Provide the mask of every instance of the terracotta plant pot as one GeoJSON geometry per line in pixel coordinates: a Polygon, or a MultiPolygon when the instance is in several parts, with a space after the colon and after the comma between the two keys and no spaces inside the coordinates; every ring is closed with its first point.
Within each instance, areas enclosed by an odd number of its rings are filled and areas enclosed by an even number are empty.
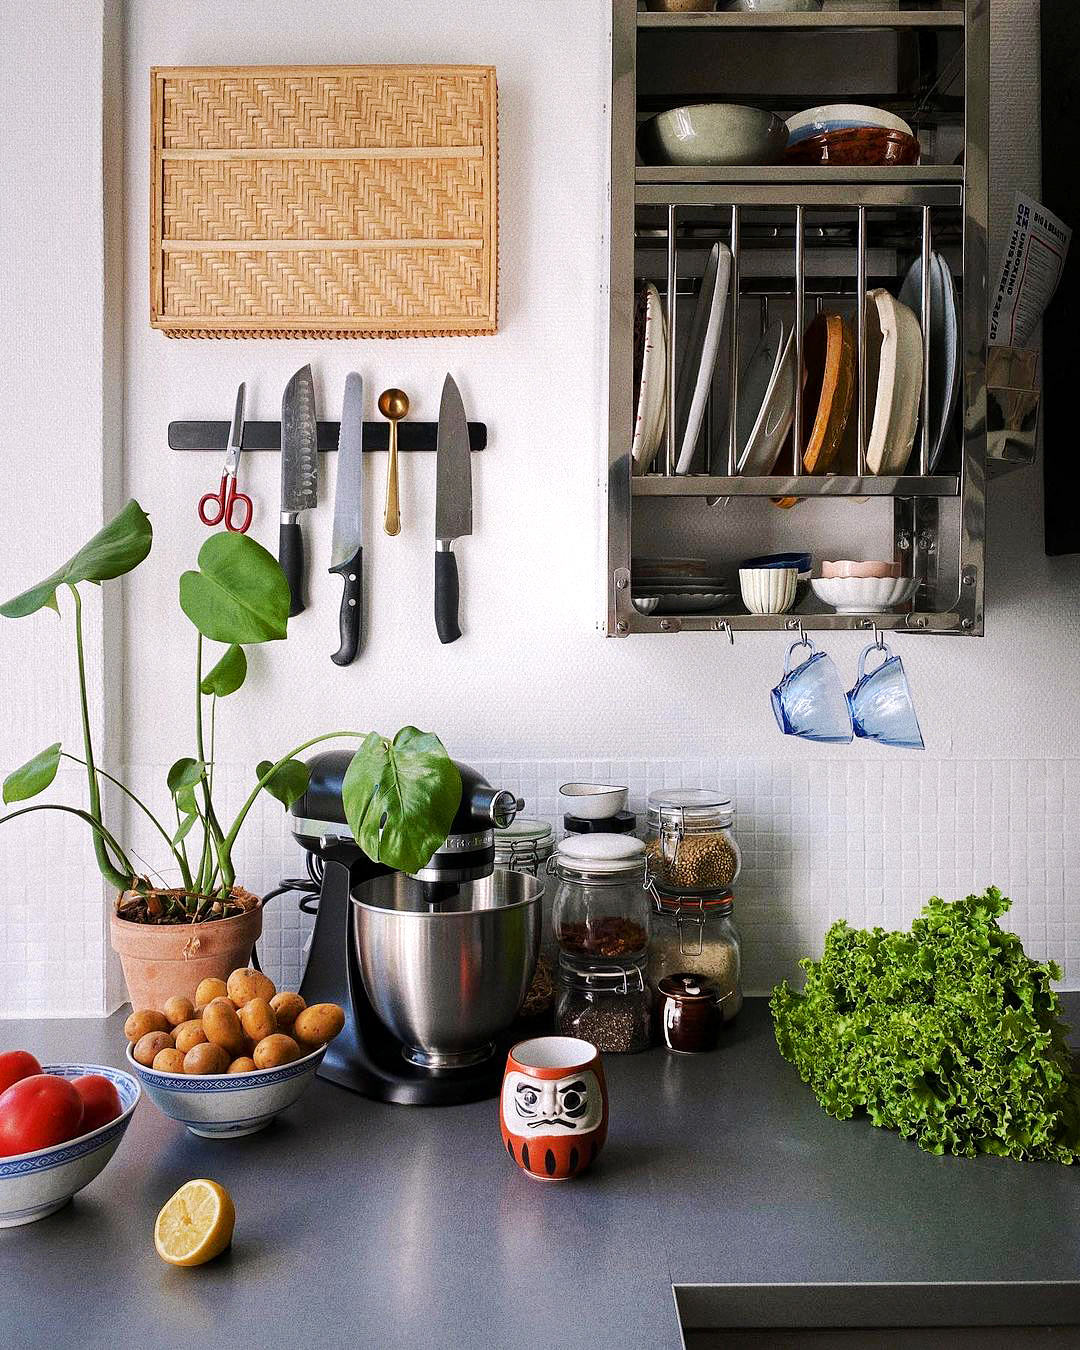
{"type": "Polygon", "coordinates": [[[224,979],[235,969],[249,965],[253,947],[262,930],[262,906],[257,905],[236,916],[193,924],[145,924],[122,919],[114,911],[110,918],[111,945],[120,958],[131,1004],[134,1009],[160,1009],[170,996],[184,996],[194,1001],[195,990],[202,979],[212,977],[224,979]]]}

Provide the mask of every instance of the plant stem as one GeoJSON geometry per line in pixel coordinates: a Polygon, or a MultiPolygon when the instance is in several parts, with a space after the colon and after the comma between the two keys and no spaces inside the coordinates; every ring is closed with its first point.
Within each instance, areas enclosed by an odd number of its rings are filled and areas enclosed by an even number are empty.
{"type": "Polygon", "coordinates": [[[108,844],[115,852],[128,870],[127,877],[118,872],[119,881],[115,883],[120,891],[124,891],[136,880],[137,874],[120,844],[101,822],[82,809],[54,803],[44,803],[19,809],[0,818],[1,825],[29,813],[49,810],[53,810],[75,815],[89,824],[97,837],[108,844]]]}
{"type": "MultiPolygon", "coordinates": [[[[186,857],[172,842],[172,838],[161,822],[141,800],[138,796],[121,781],[106,771],[98,768],[98,775],[114,785],[142,811],[163,837],[170,851],[180,867],[185,886],[190,888],[192,880],[186,857]]],[[[86,761],[67,752],[61,751],[61,757],[86,766],[86,761]]]]}
{"type": "MultiPolygon", "coordinates": [[[[214,880],[214,872],[220,870],[222,890],[227,893],[234,883],[235,875],[232,867],[228,842],[224,839],[214,811],[209,779],[204,777],[202,787],[207,835],[216,857],[216,867],[212,869],[207,886],[214,880]]],[[[203,764],[207,763],[205,749],[202,702],[202,662],[203,638],[200,631],[197,636],[195,691],[196,705],[196,737],[198,758],[203,764]]],[[[211,861],[204,850],[204,865],[211,861]]]]}
{"type": "Polygon", "coordinates": [[[228,854],[249,812],[259,794],[281,766],[308,748],[331,739],[342,738],[364,739],[368,733],[347,731],[336,731],[323,734],[306,741],[288,752],[269,768],[261,777],[245,802],[225,837],[223,846],[228,854]]]}
{"type": "Polygon", "coordinates": [[[123,851],[103,827],[99,783],[93,756],[86,684],[81,597],[76,584],[68,584],[74,598],[75,614],[75,631],[82,728],[88,782],[90,815],[95,825],[94,841],[95,855],[100,872],[109,883],[122,891],[132,882],[135,874],[123,851]],[[118,856],[128,868],[128,876],[123,875],[109,854],[106,839],[114,847],[118,856]]]}

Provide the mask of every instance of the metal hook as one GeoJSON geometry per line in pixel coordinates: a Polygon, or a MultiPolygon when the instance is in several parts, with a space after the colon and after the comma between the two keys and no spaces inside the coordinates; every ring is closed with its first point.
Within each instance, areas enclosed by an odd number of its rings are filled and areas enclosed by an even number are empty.
{"type": "Polygon", "coordinates": [[[802,620],[801,619],[795,620],[789,619],[786,626],[788,630],[792,632],[797,631],[799,636],[798,645],[811,645],[806,636],[802,620]]]}
{"type": "Polygon", "coordinates": [[[721,632],[726,632],[728,636],[730,645],[734,646],[734,633],[730,623],[726,620],[722,620],[717,623],[717,630],[721,632]]]}
{"type": "Polygon", "coordinates": [[[875,647],[880,651],[885,649],[884,633],[878,629],[876,622],[872,622],[872,627],[875,647]]]}

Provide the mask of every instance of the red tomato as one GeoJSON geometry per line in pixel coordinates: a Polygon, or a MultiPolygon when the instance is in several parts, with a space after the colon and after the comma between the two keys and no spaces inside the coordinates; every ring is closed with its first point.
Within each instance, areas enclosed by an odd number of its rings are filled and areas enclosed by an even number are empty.
{"type": "Polygon", "coordinates": [[[0,1053],[0,1094],[15,1082],[29,1076],[41,1074],[41,1065],[33,1055],[22,1050],[0,1053]]]}
{"type": "Polygon", "coordinates": [[[70,1080],[82,1100],[84,1112],[80,1132],[85,1134],[95,1130],[118,1117],[123,1112],[118,1092],[113,1083],[102,1075],[92,1074],[70,1080]]]}
{"type": "Polygon", "coordinates": [[[6,1089],[0,1096],[0,1156],[9,1156],[53,1146],[66,1141],[82,1133],[83,1104],[80,1095],[71,1082],[54,1075],[42,1074],[22,1079],[6,1089]]]}

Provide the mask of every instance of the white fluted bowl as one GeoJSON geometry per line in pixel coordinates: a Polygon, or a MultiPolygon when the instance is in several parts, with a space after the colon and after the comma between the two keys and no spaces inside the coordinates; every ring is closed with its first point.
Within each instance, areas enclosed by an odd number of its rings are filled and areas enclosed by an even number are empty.
{"type": "Polygon", "coordinates": [[[916,580],[908,577],[890,578],[864,577],[813,578],[811,584],[814,594],[841,614],[857,614],[889,611],[909,601],[916,589],[916,580]]]}
{"type": "Polygon", "coordinates": [[[113,1156],[130,1121],[141,1094],[138,1082],[128,1073],[110,1067],[90,1064],[44,1065],[41,1072],[69,1079],[94,1074],[104,1076],[116,1087],[122,1106],[122,1115],[95,1130],[60,1144],[30,1152],[0,1158],[0,1228],[24,1225],[45,1217],[59,1209],[100,1174],[113,1156]]]}
{"type": "Polygon", "coordinates": [[[750,613],[762,615],[784,614],[790,610],[795,601],[798,581],[798,570],[793,568],[739,568],[740,587],[743,601],[750,613]]]}

